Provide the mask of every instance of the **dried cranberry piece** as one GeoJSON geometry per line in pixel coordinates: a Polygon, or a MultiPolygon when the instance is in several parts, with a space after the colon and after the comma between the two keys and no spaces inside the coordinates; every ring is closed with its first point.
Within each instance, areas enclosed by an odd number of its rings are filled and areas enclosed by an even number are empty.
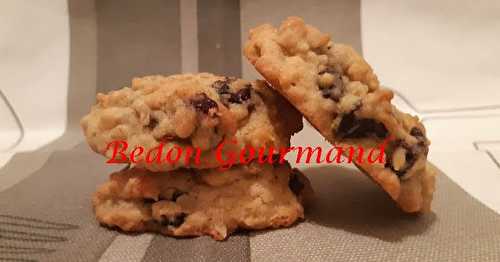
{"type": "Polygon", "coordinates": [[[174,202],[181,196],[187,193],[184,192],[179,190],[175,190],[177,191],[174,191],[173,195],[172,193],[171,201],[175,201],[174,202]]]}
{"type": "Polygon", "coordinates": [[[227,80],[216,80],[212,85],[213,88],[215,88],[218,94],[230,94],[230,90],[229,83],[227,80]]]}
{"type": "Polygon", "coordinates": [[[320,88],[323,98],[329,98],[335,101],[335,102],[339,102],[341,98],[343,95],[345,89],[344,84],[342,80],[341,74],[335,71],[330,70],[326,70],[319,73],[320,75],[325,73],[329,73],[335,76],[335,79],[331,85],[327,87],[320,87],[320,88]]]}
{"type": "Polygon", "coordinates": [[[382,139],[388,136],[388,132],[383,124],[372,119],[360,118],[356,117],[352,111],[351,113],[344,115],[340,123],[336,133],[337,138],[341,139],[348,138],[358,138],[373,137],[382,139]]]}
{"type": "Polygon", "coordinates": [[[150,198],[144,198],[143,201],[145,204],[152,204],[156,202],[158,202],[154,199],[150,198]]]}
{"type": "Polygon", "coordinates": [[[151,130],[155,128],[159,123],[158,120],[154,119],[155,118],[150,117],[150,120],[146,127],[151,130]]]}
{"type": "Polygon", "coordinates": [[[414,127],[410,130],[410,134],[415,137],[417,138],[422,137],[424,137],[423,133],[419,128],[415,127],[414,127]]]}
{"type": "Polygon", "coordinates": [[[228,101],[231,103],[235,103],[240,104],[247,100],[251,98],[251,90],[250,86],[246,86],[245,88],[241,89],[234,94],[231,94],[231,96],[228,101]]]}
{"type": "Polygon", "coordinates": [[[180,213],[172,217],[168,217],[164,215],[161,216],[160,224],[163,226],[167,226],[178,227],[183,224],[187,215],[186,213],[180,213]]]}
{"type": "Polygon", "coordinates": [[[288,185],[290,189],[295,195],[299,195],[302,190],[303,190],[305,186],[299,178],[296,170],[292,170],[292,172],[291,172],[288,185]]]}
{"type": "Polygon", "coordinates": [[[218,104],[204,93],[201,93],[197,95],[191,100],[192,105],[194,106],[197,111],[200,111],[206,114],[213,108],[218,108],[218,104]]]}
{"type": "Polygon", "coordinates": [[[426,138],[422,131],[418,128],[417,127],[413,127],[410,131],[410,135],[414,136],[418,141],[418,144],[421,146],[425,146],[426,140],[426,138]]]}

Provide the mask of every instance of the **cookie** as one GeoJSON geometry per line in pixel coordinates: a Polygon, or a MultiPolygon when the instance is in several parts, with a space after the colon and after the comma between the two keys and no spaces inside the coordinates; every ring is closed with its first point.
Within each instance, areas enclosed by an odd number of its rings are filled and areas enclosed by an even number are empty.
{"type": "Polygon", "coordinates": [[[133,79],[131,87],[127,87],[105,94],[98,94],[96,103],[89,114],[83,117],[81,125],[87,141],[94,151],[104,155],[115,162],[133,162],[134,166],[154,171],[166,171],[181,168],[213,168],[225,165],[226,152],[237,152],[245,147],[260,148],[280,148],[289,146],[290,136],[302,129],[302,117],[298,111],[279,95],[267,87],[266,81],[257,81],[251,82],[234,78],[218,76],[206,73],[167,76],[150,76],[133,79]]]}
{"type": "Polygon", "coordinates": [[[426,137],[424,127],[417,117],[399,111],[391,102],[394,92],[380,87],[377,77],[367,62],[348,45],[333,42],[330,36],[307,24],[300,17],[288,17],[278,29],[268,24],[262,25],[250,31],[249,37],[244,49],[245,56],[273,87],[298,109],[313,126],[331,143],[339,146],[351,154],[350,149],[362,147],[366,151],[377,148],[385,142],[385,160],[381,163],[372,163],[358,149],[353,152],[356,165],[387,192],[405,212],[429,211],[434,190],[435,172],[428,166],[427,155],[430,142],[426,137]]]}
{"type": "Polygon", "coordinates": [[[135,232],[152,231],[171,236],[180,237],[208,235],[217,240],[222,240],[237,229],[245,229],[249,230],[270,228],[287,227],[304,217],[303,202],[313,194],[309,182],[297,169],[291,169],[288,164],[274,165],[269,164],[263,165],[252,163],[248,165],[239,165],[223,172],[211,169],[179,169],[174,171],[153,173],[144,169],[132,168],[111,174],[109,181],[99,187],[93,198],[93,205],[96,217],[101,224],[111,227],[116,227],[124,231],[135,232]]]}

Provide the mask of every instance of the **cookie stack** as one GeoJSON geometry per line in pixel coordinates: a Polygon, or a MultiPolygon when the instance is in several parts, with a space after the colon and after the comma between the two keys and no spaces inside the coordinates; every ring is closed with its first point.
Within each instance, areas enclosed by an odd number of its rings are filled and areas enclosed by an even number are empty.
{"type": "MultiPolygon", "coordinates": [[[[209,74],[155,76],[133,79],[132,87],[97,95],[97,103],[82,121],[82,126],[88,142],[94,151],[114,159],[118,153],[122,157],[118,162],[133,162],[126,169],[111,175],[111,180],[101,187],[95,195],[93,204],[97,218],[102,224],[118,227],[126,231],[158,231],[164,234],[176,236],[210,235],[216,239],[223,239],[237,228],[254,229],[288,226],[304,215],[302,203],[311,188],[306,178],[284,161],[242,161],[238,163],[225,159],[244,159],[246,153],[238,154],[244,148],[288,148],[292,135],[302,129],[302,115],[333,145],[340,147],[359,169],[386,191],[402,210],[409,213],[429,212],[435,185],[435,173],[427,161],[429,144],[424,127],[417,117],[399,111],[391,102],[393,92],[380,86],[377,77],[366,61],[349,46],[333,42],[330,37],[297,17],[289,17],[278,28],[265,24],[251,30],[243,52],[248,60],[266,80],[252,82],[209,74]],[[175,149],[177,153],[175,159],[189,160],[162,162],[161,149],[175,149]],[[383,163],[370,161],[369,151],[385,156],[383,163]],[[109,143],[121,141],[115,150],[109,150],[109,143]],[[192,147],[201,149],[193,152],[192,147]]],[[[272,151],[263,150],[265,158],[273,160],[272,151]]]]}
{"type": "Polygon", "coordinates": [[[117,161],[130,163],[126,168],[110,175],[110,180],[99,188],[93,199],[94,210],[99,223],[128,231],[155,231],[174,236],[186,236],[209,235],[218,240],[224,239],[237,228],[250,229],[273,228],[290,225],[304,216],[303,199],[310,190],[309,181],[297,170],[292,169],[287,162],[273,161],[272,156],[264,155],[265,162],[252,161],[247,153],[249,148],[289,148],[291,136],[302,129],[302,118],[299,112],[262,81],[249,82],[244,80],[203,73],[168,76],[151,76],[133,79],[131,86],[105,94],[97,94],[97,103],[81,122],[88,143],[94,151],[117,161]],[[123,156],[118,161],[116,155],[123,156]],[[113,149],[113,145],[121,145],[113,149]]]}

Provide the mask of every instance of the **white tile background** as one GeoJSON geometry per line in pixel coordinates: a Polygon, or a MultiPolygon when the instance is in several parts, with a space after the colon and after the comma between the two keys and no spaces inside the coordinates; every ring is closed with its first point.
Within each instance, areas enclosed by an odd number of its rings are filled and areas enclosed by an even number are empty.
{"type": "Polygon", "coordinates": [[[32,150],[36,149],[44,145],[62,135],[65,129],[67,108],[66,103],[69,63],[69,25],[67,5],[65,0],[25,1],[16,1],[9,0],[0,2],[0,78],[2,82],[0,89],[15,110],[22,122],[25,130],[25,137],[16,148],[7,151],[21,134],[20,130],[4,100],[0,100],[0,165],[6,161],[14,152],[32,150]]]}
{"type": "Polygon", "coordinates": [[[422,110],[473,107],[492,105],[500,106],[500,91],[498,84],[500,77],[500,2],[484,0],[478,1],[456,0],[422,1],[415,0],[397,1],[362,1],[362,27],[363,51],[366,58],[375,68],[380,78],[384,84],[395,88],[410,98],[414,104],[422,110]]]}

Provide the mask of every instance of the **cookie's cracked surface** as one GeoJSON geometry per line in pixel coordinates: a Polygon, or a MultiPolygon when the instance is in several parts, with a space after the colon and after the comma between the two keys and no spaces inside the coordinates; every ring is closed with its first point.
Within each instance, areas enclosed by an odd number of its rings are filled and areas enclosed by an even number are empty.
{"type": "Polygon", "coordinates": [[[279,28],[266,24],[251,30],[244,51],[245,56],[266,79],[277,90],[295,106],[316,129],[329,141],[347,149],[351,146],[362,146],[366,149],[373,148],[385,140],[389,140],[385,164],[370,164],[366,160],[355,164],[381,186],[398,204],[405,212],[429,211],[434,189],[434,173],[428,165],[427,156],[429,141],[425,135],[425,128],[417,117],[401,112],[391,104],[393,92],[380,87],[376,76],[370,66],[349,46],[333,42],[330,36],[307,24],[299,17],[290,17],[283,22],[279,28]]]}
{"type": "Polygon", "coordinates": [[[183,169],[167,172],[154,173],[141,169],[133,168],[114,173],[110,176],[110,180],[101,186],[93,197],[94,211],[99,222],[110,227],[117,227],[125,231],[153,231],[172,236],[192,236],[209,235],[215,239],[222,240],[238,228],[247,229],[259,229],[285,227],[304,217],[303,201],[312,194],[309,182],[298,170],[292,170],[288,164],[276,165],[260,165],[255,163],[247,165],[240,165],[223,172],[211,169],[201,170],[183,169]]]}
{"type": "Polygon", "coordinates": [[[224,164],[216,159],[215,149],[223,139],[236,139],[236,145],[229,143],[225,150],[238,150],[246,146],[257,148],[262,147],[272,147],[277,148],[289,146],[290,136],[302,129],[302,115],[284,99],[265,86],[267,82],[261,81],[250,82],[239,79],[212,75],[207,73],[168,76],[151,76],[133,79],[132,86],[105,94],[97,94],[97,104],[92,107],[91,112],[80,121],[88,143],[94,151],[111,158],[113,150],[107,150],[108,144],[113,141],[123,140],[128,142],[127,157],[136,146],[144,147],[146,152],[164,143],[163,153],[175,147],[180,147],[184,155],[173,164],[164,161],[148,163],[142,156],[136,166],[155,171],[165,171],[184,167],[213,168],[224,164]],[[195,165],[193,161],[183,161],[189,152],[188,147],[201,149],[201,163],[195,165]]]}

